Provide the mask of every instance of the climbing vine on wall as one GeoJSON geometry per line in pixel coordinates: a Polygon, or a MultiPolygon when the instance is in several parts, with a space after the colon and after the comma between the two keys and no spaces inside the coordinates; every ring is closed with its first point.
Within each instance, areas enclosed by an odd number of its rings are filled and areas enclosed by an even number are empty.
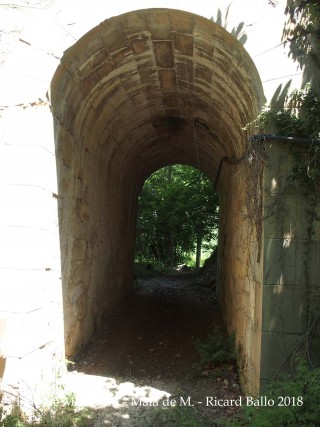
{"type": "Polygon", "coordinates": [[[259,132],[265,135],[271,134],[283,137],[291,137],[292,141],[288,138],[284,141],[288,146],[288,155],[279,160],[278,169],[275,174],[277,178],[277,185],[275,197],[268,208],[267,215],[276,217],[276,223],[283,224],[287,216],[286,205],[286,196],[294,189],[298,189],[297,193],[301,194],[305,201],[306,237],[303,252],[303,274],[302,279],[306,287],[305,315],[306,325],[306,332],[294,350],[304,351],[311,365],[320,363],[319,357],[311,356],[310,350],[315,340],[320,339],[320,329],[319,325],[320,313],[320,286],[315,280],[316,275],[311,271],[316,268],[317,260],[311,261],[310,257],[314,257],[320,248],[315,247],[319,244],[320,197],[320,99],[312,87],[308,86],[300,91],[296,91],[287,96],[283,107],[278,109],[270,106],[263,111],[256,124],[259,132]]]}
{"type": "MultiPolygon", "coordinates": [[[[300,185],[307,202],[306,216],[307,224],[307,239],[304,245],[304,249],[303,270],[305,282],[307,286],[306,315],[306,320],[305,349],[309,359],[311,362],[310,350],[314,337],[320,334],[319,324],[320,312],[320,286],[315,281],[312,276],[310,255],[314,252],[313,246],[319,243],[319,236],[317,231],[320,219],[319,211],[320,205],[320,194],[319,190],[320,178],[320,142],[318,139],[311,142],[307,149],[302,152],[296,148],[291,149],[294,160],[294,165],[292,171],[292,179],[300,185]]],[[[312,269],[316,266],[312,264],[312,269]]]]}
{"type": "Polygon", "coordinates": [[[246,170],[247,180],[246,190],[244,203],[247,211],[247,219],[251,228],[251,231],[255,231],[258,244],[257,262],[260,264],[262,247],[262,227],[263,205],[263,173],[264,165],[266,160],[265,155],[265,148],[264,139],[252,138],[254,139],[250,139],[250,144],[247,150],[243,165],[246,170]]]}

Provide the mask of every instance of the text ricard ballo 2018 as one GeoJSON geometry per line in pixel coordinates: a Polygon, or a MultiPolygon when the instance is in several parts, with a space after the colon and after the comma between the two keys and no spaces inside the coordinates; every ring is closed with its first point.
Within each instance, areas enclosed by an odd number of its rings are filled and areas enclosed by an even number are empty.
{"type": "Polygon", "coordinates": [[[276,399],[272,399],[265,396],[261,396],[257,398],[250,396],[245,397],[241,396],[235,399],[224,399],[213,396],[206,396],[202,401],[195,401],[189,396],[187,397],[182,397],[172,398],[168,397],[157,401],[153,401],[142,398],[132,398],[131,401],[132,406],[160,406],[164,407],[187,406],[194,406],[201,405],[209,407],[222,407],[243,406],[264,407],[283,406],[287,407],[292,406],[303,406],[303,397],[280,396],[276,399]]]}

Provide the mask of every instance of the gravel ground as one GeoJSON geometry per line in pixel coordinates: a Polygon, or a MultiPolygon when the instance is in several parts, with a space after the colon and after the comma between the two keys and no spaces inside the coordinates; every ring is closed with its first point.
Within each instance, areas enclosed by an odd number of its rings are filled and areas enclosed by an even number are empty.
{"type": "Polygon", "coordinates": [[[199,369],[199,355],[195,347],[195,340],[204,340],[222,321],[220,309],[215,297],[213,285],[191,273],[178,273],[139,280],[135,290],[100,331],[93,340],[76,360],[73,372],[69,373],[69,386],[77,396],[79,405],[94,407],[94,418],[91,424],[96,427],[108,425],[117,426],[216,426],[219,419],[225,419],[241,410],[236,406],[223,407],[207,404],[207,399],[214,403],[214,399],[237,399],[241,394],[235,367],[230,365],[219,367],[210,366],[199,369]],[[172,399],[176,399],[176,405],[168,406],[172,399]]]}

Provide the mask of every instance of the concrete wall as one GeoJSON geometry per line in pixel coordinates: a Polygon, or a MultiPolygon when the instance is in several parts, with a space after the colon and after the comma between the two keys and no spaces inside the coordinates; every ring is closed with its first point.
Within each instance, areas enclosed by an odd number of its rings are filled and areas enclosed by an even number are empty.
{"type": "MultiPolygon", "coordinates": [[[[292,151],[302,152],[309,148],[292,142],[276,142],[267,142],[267,152],[268,158],[265,169],[264,180],[265,193],[264,204],[264,270],[261,376],[262,384],[274,376],[280,370],[288,370],[292,364],[294,355],[299,351],[308,352],[310,358],[315,364],[319,363],[318,349],[319,335],[316,328],[311,324],[312,314],[318,305],[320,292],[319,283],[319,227],[318,218],[310,218],[311,200],[315,197],[314,188],[306,188],[300,185],[298,180],[293,181],[290,177],[295,161],[292,151]],[[314,235],[309,233],[314,228],[314,235]],[[310,336],[306,334],[309,329],[310,336]]],[[[315,215],[320,208],[316,205],[315,215]]]]}
{"type": "Polygon", "coordinates": [[[3,111],[0,119],[3,135],[0,148],[0,196],[3,203],[1,207],[0,287],[1,291],[0,306],[0,338],[1,376],[5,388],[10,384],[18,385],[23,396],[30,397],[31,390],[43,386],[43,376],[47,377],[49,382],[54,383],[63,364],[64,355],[62,310],[61,273],[57,202],[56,161],[53,137],[52,117],[48,106],[40,102],[33,105],[25,105],[8,108],[3,111]]]}
{"type": "MultiPolygon", "coordinates": [[[[239,356],[238,366],[242,388],[252,394],[258,394],[260,383],[260,356],[262,308],[263,259],[259,258],[262,242],[262,238],[258,239],[255,224],[260,215],[258,210],[258,218],[249,218],[247,206],[247,179],[252,180],[252,176],[247,176],[247,166],[240,165],[234,166],[224,164],[225,177],[221,191],[220,202],[219,247],[219,259],[218,296],[229,332],[236,331],[236,345],[239,356]]],[[[256,191],[261,194],[259,186],[259,177],[255,177],[256,191]]]]}
{"type": "MultiPolygon", "coordinates": [[[[116,305],[127,293],[132,282],[132,253],[134,245],[134,217],[132,209],[132,200],[128,196],[126,188],[120,189],[116,174],[109,173],[107,164],[103,162],[99,152],[95,151],[94,140],[94,133],[81,143],[58,124],[56,124],[58,179],[59,194],[58,198],[62,263],[62,274],[66,355],[74,355],[93,335],[94,331],[101,323],[104,316],[109,314],[116,305]]],[[[117,165],[112,166],[117,170],[117,165]]]]}

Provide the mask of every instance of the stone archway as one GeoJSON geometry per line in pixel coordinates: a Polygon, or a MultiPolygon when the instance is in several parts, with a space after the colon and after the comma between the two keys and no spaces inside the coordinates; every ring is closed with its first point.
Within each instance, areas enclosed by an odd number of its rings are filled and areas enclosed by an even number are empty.
{"type": "Polygon", "coordinates": [[[106,20],[83,37],[65,53],[51,83],[51,105],[54,118],[59,194],[59,212],[65,321],[65,342],[67,355],[73,354],[90,339],[105,314],[111,311],[127,293],[131,284],[138,193],[145,180],[153,171],[168,164],[181,163],[197,167],[213,179],[219,174],[218,190],[220,201],[221,218],[220,231],[220,300],[226,314],[229,331],[236,329],[242,383],[246,392],[255,393],[259,390],[260,375],[262,264],[254,254],[259,244],[242,217],[246,187],[244,177],[237,173],[239,166],[221,162],[223,158],[240,159],[247,148],[249,134],[242,129],[255,118],[263,100],[262,86],[253,62],[241,44],[221,27],[206,19],[186,12],[164,9],[152,9],[132,12],[106,20]]]}

